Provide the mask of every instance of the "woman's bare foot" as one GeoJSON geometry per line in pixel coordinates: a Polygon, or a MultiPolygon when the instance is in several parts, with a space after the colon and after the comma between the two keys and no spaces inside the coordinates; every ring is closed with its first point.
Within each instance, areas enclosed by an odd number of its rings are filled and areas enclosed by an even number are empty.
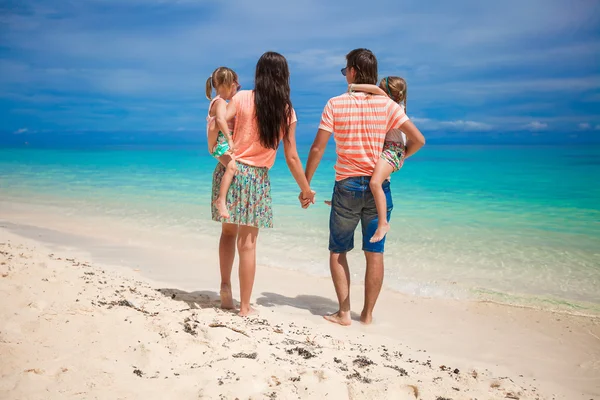
{"type": "Polygon", "coordinates": [[[227,209],[226,200],[221,198],[222,197],[218,197],[215,203],[220,216],[222,218],[229,219],[230,215],[227,209]]]}
{"type": "Polygon", "coordinates": [[[367,325],[371,324],[373,319],[372,314],[365,314],[364,311],[361,315],[360,320],[362,324],[367,325]]]}
{"type": "Polygon", "coordinates": [[[234,305],[232,295],[231,287],[228,285],[221,285],[220,293],[221,307],[223,309],[234,309],[234,305]]]}
{"type": "Polygon", "coordinates": [[[257,310],[249,306],[247,307],[241,307],[239,312],[238,315],[243,317],[253,315],[258,314],[257,310]]]}
{"type": "Polygon", "coordinates": [[[324,319],[330,322],[345,326],[351,325],[351,321],[350,312],[345,312],[339,311],[333,314],[323,316],[324,319]]]}
{"type": "Polygon", "coordinates": [[[379,225],[376,231],[372,237],[371,236],[370,242],[373,243],[381,241],[385,236],[390,229],[390,227],[389,223],[387,223],[383,225],[379,225]]]}

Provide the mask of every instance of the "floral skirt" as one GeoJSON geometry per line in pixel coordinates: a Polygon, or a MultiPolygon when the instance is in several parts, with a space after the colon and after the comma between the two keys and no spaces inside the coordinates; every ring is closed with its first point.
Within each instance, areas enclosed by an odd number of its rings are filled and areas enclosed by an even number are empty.
{"type": "Polygon", "coordinates": [[[221,182],[226,169],[221,163],[218,163],[213,173],[212,192],[212,200],[211,205],[213,221],[241,225],[250,226],[258,228],[273,228],[273,222],[272,204],[271,193],[271,186],[267,168],[255,167],[236,162],[237,170],[228,192],[226,202],[230,217],[226,219],[220,217],[215,203],[218,196],[221,182]]]}

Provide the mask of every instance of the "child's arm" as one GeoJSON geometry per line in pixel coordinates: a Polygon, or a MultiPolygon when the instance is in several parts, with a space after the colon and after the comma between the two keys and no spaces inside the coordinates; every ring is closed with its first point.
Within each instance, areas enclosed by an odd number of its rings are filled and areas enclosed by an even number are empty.
{"type": "Polygon", "coordinates": [[[231,101],[227,104],[226,111],[225,119],[228,121],[232,120],[236,115],[237,109],[235,100],[233,99],[234,101],[231,101]]]}
{"type": "Polygon", "coordinates": [[[227,111],[227,103],[224,101],[218,101],[215,106],[216,106],[215,114],[216,116],[216,121],[217,125],[220,130],[224,134],[227,139],[230,149],[232,152],[234,151],[233,146],[233,142],[230,131],[228,126],[226,117],[227,111]]]}
{"type": "Polygon", "coordinates": [[[376,85],[366,84],[350,84],[349,87],[349,91],[357,91],[369,93],[377,95],[380,95],[387,96],[387,94],[380,87],[376,85]]]}

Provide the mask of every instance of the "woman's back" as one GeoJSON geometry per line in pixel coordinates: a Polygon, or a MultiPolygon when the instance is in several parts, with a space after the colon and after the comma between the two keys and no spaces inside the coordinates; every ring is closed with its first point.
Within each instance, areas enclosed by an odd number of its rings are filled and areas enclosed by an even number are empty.
{"type": "MultiPolygon", "coordinates": [[[[234,133],[235,156],[237,161],[257,167],[262,167],[271,168],[275,161],[277,150],[266,148],[261,144],[255,106],[254,92],[250,90],[239,91],[232,99],[231,102],[235,107],[236,111],[234,133]]],[[[296,122],[296,115],[292,109],[292,118],[289,124],[296,122]]],[[[282,138],[284,131],[282,130],[280,138],[282,138]]]]}

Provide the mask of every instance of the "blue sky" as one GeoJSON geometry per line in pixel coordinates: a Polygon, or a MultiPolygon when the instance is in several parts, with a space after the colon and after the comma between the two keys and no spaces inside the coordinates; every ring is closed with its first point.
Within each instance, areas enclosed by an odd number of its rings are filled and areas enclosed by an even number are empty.
{"type": "Polygon", "coordinates": [[[313,137],[326,99],[345,91],[345,82],[339,71],[345,64],[344,55],[353,48],[368,47],[378,56],[381,77],[390,74],[406,77],[409,86],[408,114],[428,137],[452,141],[467,138],[535,138],[600,139],[600,2],[592,0],[462,1],[326,1],[104,0],[5,0],[0,3],[0,129],[6,137],[50,138],[72,133],[84,138],[102,135],[124,135],[133,140],[154,134],[175,138],[196,138],[204,135],[207,103],[204,97],[204,82],[214,68],[224,64],[237,70],[244,88],[252,88],[255,63],[263,52],[274,49],[287,57],[291,67],[292,99],[299,117],[299,136],[313,137]]]}

